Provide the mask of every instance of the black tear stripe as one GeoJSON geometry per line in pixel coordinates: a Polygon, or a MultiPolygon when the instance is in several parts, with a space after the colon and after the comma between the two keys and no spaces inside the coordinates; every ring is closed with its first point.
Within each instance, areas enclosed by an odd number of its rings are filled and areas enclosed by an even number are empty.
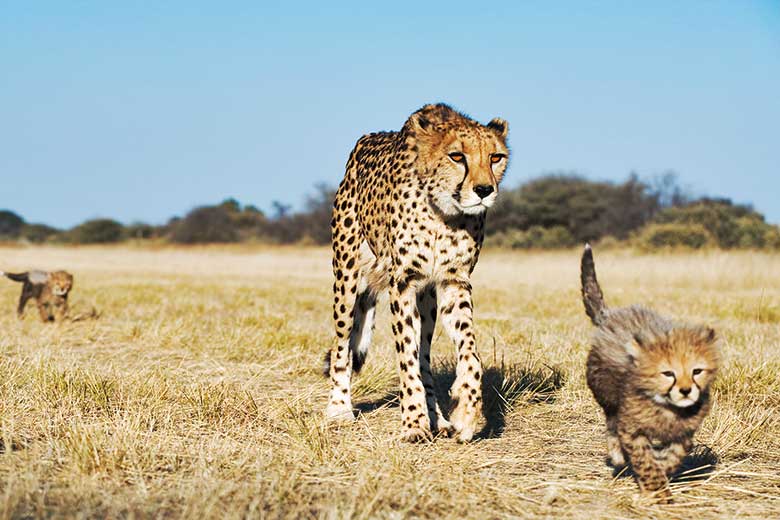
{"type": "Polygon", "coordinates": [[[463,186],[468,176],[469,170],[467,162],[464,162],[465,172],[464,176],[460,182],[456,187],[453,197],[456,201],[460,202],[460,194],[463,186]]]}

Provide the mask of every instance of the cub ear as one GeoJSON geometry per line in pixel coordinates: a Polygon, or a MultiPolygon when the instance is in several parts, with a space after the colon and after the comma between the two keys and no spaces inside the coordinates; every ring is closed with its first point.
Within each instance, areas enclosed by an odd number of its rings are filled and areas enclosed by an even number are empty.
{"type": "Polygon", "coordinates": [[[709,345],[715,343],[717,339],[717,335],[714,329],[710,327],[705,326],[698,329],[697,331],[698,335],[698,339],[703,343],[709,345]]]}
{"type": "Polygon", "coordinates": [[[628,341],[624,344],[624,349],[627,354],[634,365],[637,365],[637,360],[641,355],[644,338],[639,334],[634,334],[632,339],[628,341]]]}
{"type": "Polygon", "coordinates": [[[502,139],[506,139],[508,132],[508,122],[500,118],[496,117],[489,122],[486,126],[491,130],[501,137],[502,139]]]}

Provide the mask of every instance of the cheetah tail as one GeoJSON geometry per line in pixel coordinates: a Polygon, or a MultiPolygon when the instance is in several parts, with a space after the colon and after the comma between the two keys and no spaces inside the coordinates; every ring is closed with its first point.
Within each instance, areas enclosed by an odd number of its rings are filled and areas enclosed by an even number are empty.
{"type": "Polygon", "coordinates": [[[367,351],[365,350],[361,351],[361,350],[357,348],[352,348],[352,369],[354,373],[358,373],[361,369],[364,363],[367,356],[367,351]]]}
{"type": "Polygon", "coordinates": [[[603,323],[607,309],[601,289],[597,280],[592,250],[589,244],[586,244],[583,253],[581,261],[581,273],[582,295],[586,313],[591,319],[591,320],[597,327],[603,323]]]}
{"type": "Polygon", "coordinates": [[[0,271],[0,275],[3,275],[11,280],[18,282],[24,282],[28,281],[29,277],[29,272],[17,273],[9,273],[0,271]]]}

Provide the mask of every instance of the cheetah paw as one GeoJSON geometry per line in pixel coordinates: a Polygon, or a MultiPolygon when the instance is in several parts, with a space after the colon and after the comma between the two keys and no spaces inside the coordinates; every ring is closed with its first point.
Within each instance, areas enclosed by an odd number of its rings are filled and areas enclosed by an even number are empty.
{"type": "Polygon", "coordinates": [[[452,426],[457,433],[456,438],[458,442],[463,443],[469,442],[473,437],[476,431],[476,418],[472,416],[466,411],[460,408],[456,408],[451,416],[452,426]]]}
{"type": "Polygon", "coordinates": [[[626,463],[625,458],[621,450],[613,451],[608,453],[608,459],[610,464],[613,468],[618,469],[625,467],[626,463]]]}
{"type": "Polygon", "coordinates": [[[437,421],[436,429],[437,435],[444,437],[451,437],[456,431],[453,425],[448,421],[441,416],[437,421]]]}
{"type": "Polygon", "coordinates": [[[433,436],[430,430],[418,427],[416,428],[407,428],[402,432],[401,439],[405,442],[415,443],[426,442],[433,440],[433,436]]]}
{"type": "Polygon", "coordinates": [[[355,420],[355,416],[353,411],[351,405],[341,404],[329,404],[325,411],[325,415],[326,419],[337,422],[350,422],[355,420]]]}

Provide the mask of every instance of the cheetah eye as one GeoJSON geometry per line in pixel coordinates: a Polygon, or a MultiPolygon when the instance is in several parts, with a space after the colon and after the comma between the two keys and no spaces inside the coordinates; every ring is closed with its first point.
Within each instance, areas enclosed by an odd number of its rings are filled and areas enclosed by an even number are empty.
{"type": "Polygon", "coordinates": [[[464,162],[465,158],[464,154],[459,152],[454,152],[449,154],[449,158],[455,162],[460,163],[464,162]]]}
{"type": "Polygon", "coordinates": [[[664,371],[660,373],[666,377],[673,378],[675,377],[675,375],[673,371],[664,371]]]}
{"type": "Polygon", "coordinates": [[[504,156],[506,155],[498,153],[500,154],[492,154],[490,158],[492,164],[496,164],[500,162],[506,157],[504,156]]]}
{"type": "Polygon", "coordinates": [[[703,371],[703,369],[697,368],[695,369],[693,369],[692,374],[695,376],[701,374],[703,371]]]}

